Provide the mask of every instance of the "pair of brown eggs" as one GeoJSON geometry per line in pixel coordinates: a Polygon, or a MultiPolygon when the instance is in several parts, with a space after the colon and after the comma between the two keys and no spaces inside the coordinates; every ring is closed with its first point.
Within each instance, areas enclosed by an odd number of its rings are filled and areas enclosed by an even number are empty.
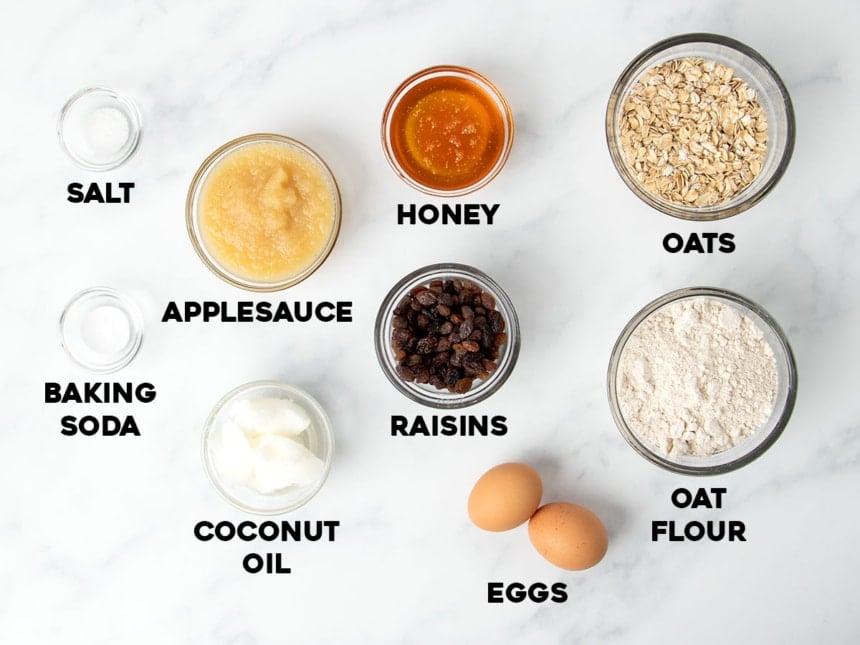
{"type": "Polygon", "coordinates": [[[540,506],[543,488],[539,474],[530,466],[520,463],[505,463],[490,469],[475,484],[468,499],[468,514],[473,523],[481,529],[498,532],[512,529],[528,521],[528,532],[531,543],[542,556],[554,565],[567,570],[583,570],[596,565],[604,556],[608,547],[608,536],[602,521],[588,509],[573,503],[555,502],[540,506]]]}

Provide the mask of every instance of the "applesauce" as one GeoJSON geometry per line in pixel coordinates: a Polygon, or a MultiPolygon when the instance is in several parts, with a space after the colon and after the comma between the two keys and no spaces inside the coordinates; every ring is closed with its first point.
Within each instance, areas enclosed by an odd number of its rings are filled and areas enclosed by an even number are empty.
{"type": "Polygon", "coordinates": [[[194,181],[189,196],[189,228],[198,252],[211,269],[228,282],[253,290],[271,290],[285,288],[304,279],[322,263],[334,244],[340,222],[340,202],[336,184],[327,167],[310,149],[290,139],[273,135],[253,135],[227,144],[207,159],[194,181]]]}

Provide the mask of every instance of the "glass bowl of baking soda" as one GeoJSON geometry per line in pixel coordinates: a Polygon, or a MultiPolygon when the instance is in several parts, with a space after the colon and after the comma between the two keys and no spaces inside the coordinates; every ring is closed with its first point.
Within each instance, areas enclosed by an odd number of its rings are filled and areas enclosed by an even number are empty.
{"type": "Polygon", "coordinates": [[[796,366],[788,340],[776,321],[760,306],[739,294],[712,287],[693,287],[670,292],[648,304],[634,316],[621,333],[612,352],[608,373],[608,395],[614,420],[625,439],[642,457],[668,470],[689,475],[713,475],[741,468],[763,454],[781,436],[793,410],[797,388],[796,366]]]}
{"type": "Polygon", "coordinates": [[[124,367],[135,357],[142,343],[144,322],[140,309],[132,299],[116,290],[106,287],[93,287],[76,294],[64,308],[60,318],[61,343],[68,356],[76,363],[94,373],[112,373],[124,367]]]}

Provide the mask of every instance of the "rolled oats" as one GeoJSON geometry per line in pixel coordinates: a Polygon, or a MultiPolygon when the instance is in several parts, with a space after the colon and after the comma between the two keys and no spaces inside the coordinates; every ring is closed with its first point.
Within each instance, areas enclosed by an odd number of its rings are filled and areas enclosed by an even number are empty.
{"type": "Polygon", "coordinates": [[[685,206],[702,207],[714,206],[735,196],[752,182],[763,167],[767,150],[767,117],[752,88],[735,74],[733,69],[721,63],[700,58],[686,57],[665,62],[647,71],[633,86],[625,101],[620,126],[620,143],[625,161],[641,186],[659,198],[685,206]]]}

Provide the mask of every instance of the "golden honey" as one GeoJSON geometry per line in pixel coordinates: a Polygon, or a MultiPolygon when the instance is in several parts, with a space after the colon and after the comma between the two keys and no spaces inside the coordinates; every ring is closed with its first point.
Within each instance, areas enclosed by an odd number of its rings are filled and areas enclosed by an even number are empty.
{"type": "Polygon", "coordinates": [[[467,78],[454,75],[430,77],[410,88],[397,103],[390,118],[389,135],[391,152],[404,173],[420,184],[433,190],[454,191],[475,185],[492,172],[506,151],[508,139],[504,113],[492,95],[477,83],[467,78]]]}

